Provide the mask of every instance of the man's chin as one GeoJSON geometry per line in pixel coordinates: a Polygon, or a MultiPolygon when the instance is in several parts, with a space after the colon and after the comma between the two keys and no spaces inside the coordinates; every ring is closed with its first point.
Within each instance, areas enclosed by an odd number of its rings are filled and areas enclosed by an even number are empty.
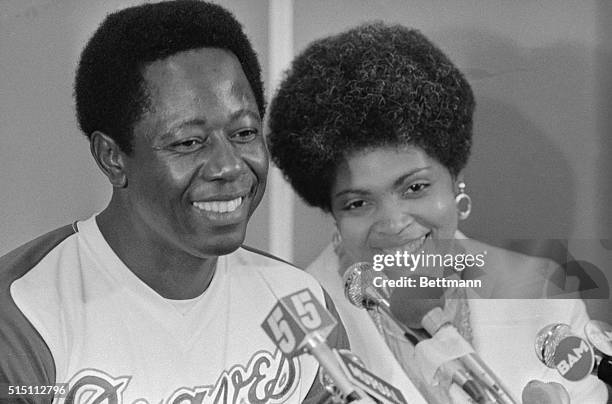
{"type": "Polygon", "coordinates": [[[230,235],[226,235],[225,237],[217,237],[216,240],[209,240],[203,245],[198,246],[197,248],[203,256],[220,256],[229,254],[237,250],[243,243],[245,238],[245,234],[234,234],[230,235]]]}
{"type": "Polygon", "coordinates": [[[215,255],[220,256],[229,254],[235,251],[241,246],[242,242],[238,243],[224,244],[215,248],[213,255],[215,255]]]}

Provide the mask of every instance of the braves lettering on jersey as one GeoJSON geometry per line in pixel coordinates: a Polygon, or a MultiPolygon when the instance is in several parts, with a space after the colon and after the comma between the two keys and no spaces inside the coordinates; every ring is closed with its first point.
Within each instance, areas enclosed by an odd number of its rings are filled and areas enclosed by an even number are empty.
{"type": "MultiPolygon", "coordinates": [[[[123,263],[107,244],[93,217],[85,221],[53,231],[0,258],[0,386],[21,385],[41,386],[67,383],[65,395],[54,399],[56,403],[127,403],[131,404],[186,403],[299,403],[323,395],[323,390],[315,376],[319,367],[312,357],[304,356],[288,359],[274,345],[259,325],[279,298],[307,287],[337,315],[319,284],[307,274],[285,263],[242,248],[230,255],[219,257],[216,271],[208,289],[196,299],[175,301],[163,298],[136,277],[123,263]]],[[[328,338],[331,346],[348,347],[346,335],[342,326],[328,338]]],[[[0,400],[14,398],[2,390],[0,400]]],[[[35,397],[27,394],[24,401],[33,401],[35,397]]]]}

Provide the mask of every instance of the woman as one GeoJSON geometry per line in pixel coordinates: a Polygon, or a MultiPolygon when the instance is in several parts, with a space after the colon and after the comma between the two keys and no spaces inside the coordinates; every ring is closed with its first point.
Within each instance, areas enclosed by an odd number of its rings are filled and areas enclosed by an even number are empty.
{"type": "MultiPolygon", "coordinates": [[[[411,355],[412,350],[386,317],[354,307],[344,298],[342,274],[350,264],[362,261],[380,264],[385,259],[385,275],[397,279],[435,279],[481,280],[473,289],[437,284],[433,287],[393,287],[391,297],[392,312],[405,324],[420,328],[424,302],[442,305],[447,316],[517,399],[523,388],[531,379],[563,382],[558,374],[540,363],[533,352],[534,335],[544,326],[557,322],[567,323],[580,333],[588,318],[581,300],[494,300],[490,298],[539,298],[551,284],[545,281],[555,269],[551,262],[506,251],[467,238],[458,231],[458,222],[470,215],[471,203],[462,172],[470,154],[474,97],[464,76],[441,51],[420,33],[401,26],[369,24],[314,42],[296,58],[271,105],[269,145],[272,157],[299,195],[308,203],[330,213],[338,229],[336,239],[307,269],[325,286],[334,300],[349,334],[353,351],[377,374],[399,387],[413,403],[415,384],[429,403],[450,401],[449,395],[425,381],[411,355]],[[465,266],[467,255],[473,256],[472,265],[465,266]],[[447,300],[436,300],[442,291],[447,300]],[[426,257],[433,259],[423,266],[426,257]]],[[[605,403],[606,387],[592,376],[582,381],[564,384],[574,403],[605,403]]]]}

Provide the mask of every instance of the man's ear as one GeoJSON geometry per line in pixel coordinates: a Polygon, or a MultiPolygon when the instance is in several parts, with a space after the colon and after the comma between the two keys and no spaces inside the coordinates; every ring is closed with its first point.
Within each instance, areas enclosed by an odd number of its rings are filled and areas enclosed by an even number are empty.
{"type": "Polygon", "coordinates": [[[125,188],[127,185],[127,175],[125,169],[125,155],[116,142],[109,136],[99,131],[96,131],[91,134],[90,141],[90,151],[100,169],[104,173],[115,188],[125,188]]]}

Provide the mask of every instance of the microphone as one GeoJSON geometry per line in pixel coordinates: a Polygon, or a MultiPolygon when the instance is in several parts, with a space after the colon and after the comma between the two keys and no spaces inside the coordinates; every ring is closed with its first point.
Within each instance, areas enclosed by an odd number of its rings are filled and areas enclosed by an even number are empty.
{"type": "Polygon", "coordinates": [[[459,333],[455,327],[446,316],[440,307],[435,307],[423,317],[421,323],[428,333],[435,337],[439,335],[444,337],[446,345],[460,348],[464,346],[470,347],[471,352],[467,352],[457,358],[470,372],[473,376],[485,386],[495,395],[497,402],[511,404],[515,404],[516,402],[507,390],[495,374],[476,353],[471,346],[459,333]]]}
{"type": "Polygon", "coordinates": [[[394,293],[392,293],[389,302],[393,313],[400,322],[413,329],[418,329],[423,327],[421,322],[425,315],[437,307],[443,309],[445,305],[445,288],[440,287],[432,288],[424,288],[418,287],[416,288],[395,288],[394,293]]]}
{"type": "Polygon", "coordinates": [[[389,290],[385,287],[378,288],[374,286],[374,276],[372,268],[370,264],[366,262],[359,262],[348,267],[343,276],[343,280],[345,287],[345,295],[352,304],[360,308],[371,309],[379,305],[390,308],[388,300],[390,296],[389,290]]]}
{"type": "MultiPolygon", "coordinates": [[[[366,262],[359,262],[348,267],[344,275],[345,295],[352,304],[359,308],[371,309],[376,308],[383,312],[403,331],[405,336],[415,347],[417,354],[422,356],[421,360],[417,361],[425,378],[431,383],[437,371],[441,372],[441,376],[446,377],[459,386],[477,403],[486,402],[487,394],[481,387],[456,359],[467,352],[473,352],[471,346],[465,342],[469,351],[459,351],[452,353],[442,349],[437,340],[425,338],[416,334],[411,328],[397,318],[388,300],[389,296],[388,290],[374,287],[374,272],[370,264],[366,262]]],[[[414,310],[407,309],[408,317],[415,319],[420,316],[419,321],[435,305],[440,304],[441,299],[429,299],[425,302],[418,300],[412,300],[408,306],[416,306],[414,310]]],[[[383,282],[387,279],[385,274],[377,273],[383,282]]]]}
{"type": "MultiPolygon", "coordinates": [[[[469,343],[462,346],[450,345],[438,334],[431,338],[420,342],[415,347],[415,360],[426,382],[433,385],[435,381],[444,385],[450,381],[457,385],[476,403],[494,403],[488,394],[465,368],[458,358],[468,353],[473,351],[469,343]]],[[[448,393],[452,396],[452,385],[448,393]]],[[[458,400],[462,402],[466,400],[458,400]]]]}
{"type": "Polygon", "coordinates": [[[545,383],[537,380],[531,380],[525,387],[522,392],[522,404],[570,404],[570,397],[566,389],[561,384],[554,382],[545,383]]]}
{"type": "MultiPolygon", "coordinates": [[[[336,386],[332,377],[323,369],[319,374],[319,381],[330,394],[334,397],[338,398],[341,393],[339,389],[336,386]]],[[[340,355],[344,355],[349,356],[356,362],[363,366],[366,366],[361,359],[357,355],[353,354],[350,350],[345,349],[341,349],[337,351],[340,355]]]]}
{"type": "Polygon", "coordinates": [[[535,345],[536,355],[541,362],[548,367],[557,370],[561,376],[567,380],[574,381],[578,381],[583,379],[593,372],[595,363],[595,354],[590,344],[585,340],[574,334],[569,325],[561,323],[555,323],[542,328],[537,334],[535,340],[535,345]]]}
{"type": "MultiPolygon", "coordinates": [[[[402,331],[407,339],[414,345],[423,340],[425,338],[419,335],[412,329],[397,318],[391,309],[391,305],[389,301],[390,293],[386,288],[378,288],[374,286],[374,272],[370,264],[366,262],[359,262],[348,267],[343,276],[345,296],[351,304],[359,308],[370,310],[375,308],[385,313],[402,331]]],[[[382,272],[377,275],[383,280],[389,279],[382,272]]]]}
{"type": "Polygon", "coordinates": [[[597,372],[597,377],[608,385],[612,387],[612,326],[604,322],[596,320],[589,320],[584,328],[587,339],[593,348],[594,349],[597,372]]]}
{"type": "MultiPolygon", "coordinates": [[[[365,368],[363,361],[355,354],[348,350],[343,349],[336,351],[336,355],[345,373],[353,384],[361,388],[371,397],[379,403],[388,404],[407,404],[401,392],[396,388],[371,372],[365,368]]],[[[333,395],[337,397],[339,392],[330,376],[324,370],[319,376],[321,384],[333,395]]]]}
{"type": "Polygon", "coordinates": [[[584,329],[587,339],[596,350],[600,351],[603,355],[612,356],[612,325],[598,320],[589,320],[585,326],[584,329]]]}
{"type": "Polygon", "coordinates": [[[596,320],[590,320],[585,326],[586,341],[573,333],[569,325],[561,323],[551,324],[545,327],[537,334],[535,343],[536,353],[541,362],[551,368],[556,368],[562,377],[568,380],[577,381],[584,379],[589,375],[594,375],[609,386],[612,386],[612,336],[612,325],[596,320]]]}
{"type": "Polygon", "coordinates": [[[376,404],[373,400],[361,389],[352,384],[348,378],[331,348],[327,345],[326,338],[337,324],[334,318],[314,296],[309,289],[304,289],[280,299],[270,312],[261,325],[264,330],[279,349],[290,358],[307,352],[313,356],[327,373],[339,390],[344,401],[348,403],[357,401],[364,404],[376,404]]]}

